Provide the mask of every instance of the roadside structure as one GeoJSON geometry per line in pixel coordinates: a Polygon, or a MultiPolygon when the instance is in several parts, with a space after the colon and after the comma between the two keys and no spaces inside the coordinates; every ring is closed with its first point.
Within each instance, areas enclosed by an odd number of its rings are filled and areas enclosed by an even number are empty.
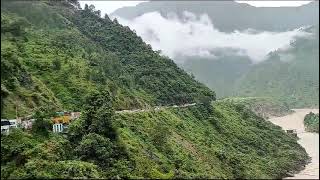
{"type": "Polygon", "coordinates": [[[1,134],[9,135],[8,134],[10,133],[10,129],[15,128],[17,128],[17,123],[16,119],[6,120],[8,119],[1,119],[1,134]]]}
{"type": "Polygon", "coordinates": [[[56,133],[61,133],[66,132],[67,129],[70,123],[74,120],[78,119],[80,117],[81,113],[79,112],[56,112],[55,118],[54,116],[52,119],[53,124],[52,129],[52,131],[56,133]]]}

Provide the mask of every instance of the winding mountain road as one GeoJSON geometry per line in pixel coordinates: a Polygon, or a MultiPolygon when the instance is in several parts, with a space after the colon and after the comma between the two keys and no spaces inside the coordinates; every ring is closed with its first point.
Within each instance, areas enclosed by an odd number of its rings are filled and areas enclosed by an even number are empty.
{"type": "Polygon", "coordinates": [[[271,122],[282,127],[284,129],[296,129],[298,134],[299,139],[298,142],[301,146],[305,148],[306,151],[312,159],[310,163],[306,165],[305,169],[296,174],[292,177],[288,177],[284,179],[319,179],[319,135],[318,133],[314,133],[306,132],[304,128],[304,124],[303,122],[305,115],[311,112],[315,113],[319,113],[319,109],[293,109],[295,112],[291,114],[286,116],[273,118],[269,119],[271,122]]]}
{"type": "Polygon", "coordinates": [[[170,108],[180,108],[193,106],[197,105],[197,103],[193,103],[191,104],[185,104],[181,105],[177,106],[179,105],[167,106],[157,106],[150,108],[140,109],[124,110],[116,111],[114,112],[118,114],[129,113],[134,113],[145,112],[154,111],[158,111],[170,108]]]}

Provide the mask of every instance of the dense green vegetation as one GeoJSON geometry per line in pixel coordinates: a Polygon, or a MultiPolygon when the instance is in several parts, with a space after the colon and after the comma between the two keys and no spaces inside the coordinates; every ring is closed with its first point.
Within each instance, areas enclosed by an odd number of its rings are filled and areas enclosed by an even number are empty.
{"type": "Polygon", "coordinates": [[[133,169],[132,173],[135,177],[168,178],[178,177],[185,178],[187,177],[198,178],[279,178],[286,174],[287,170],[296,169],[295,165],[302,163],[303,165],[306,154],[302,148],[297,145],[295,140],[284,133],[280,127],[276,127],[262,118],[257,116],[242,105],[236,105],[226,102],[215,102],[211,108],[200,106],[176,109],[175,108],[167,110],[155,112],[147,112],[131,114],[119,114],[116,119],[116,126],[119,127],[119,139],[126,145],[130,159],[135,162],[137,168],[133,169]],[[289,153],[291,158],[287,156],[289,153]]]}
{"type": "Polygon", "coordinates": [[[18,115],[24,115],[29,113],[31,109],[49,103],[53,109],[80,111],[84,101],[84,97],[100,88],[109,90],[115,97],[115,109],[128,109],[150,105],[160,105],[179,104],[202,101],[204,99],[215,99],[215,93],[193,79],[189,75],[175,65],[173,61],[152,51],[151,47],[143,42],[138,36],[127,27],[124,27],[116,22],[111,22],[108,17],[103,19],[98,16],[98,12],[91,6],[84,10],[78,10],[66,2],[58,2],[52,1],[44,2],[27,1],[29,2],[18,1],[10,2],[4,0],[1,4],[1,51],[1,85],[2,117],[10,118],[15,117],[16,104],[18,104],[18,115]]]}
{"type": "Polygon", "coordinates": [[[315,114],[311,112],[305,116],[304,119],[304,125],[306,130],[310,132],[315,132],[319,133],[319,114],[315,114]]]}
{"type": "Polygon", "coordinates": [[[20,129],[16,129],[7,136],[1,136],[1,179],[7,179],[28,178],[33,179],[62,178],[66,179],[75,178],[98,178],[107,177],[112,178],[128,176],[125,171],[129,166],[126,153],[123,146],[118,143],[116,132],[112,125],[114,111],[112,107],[113,100],[108,92],[102,90],[101,93],[93,93],[89,96],[86,99],[82,118],[70,125],[67,136],[58,135],[49,131],[48,126],[48,119],[40,117],[50,117],[46,108],[35,113],[36,123],[34,124],[31,132],[25,132],[20,129]]]}
{"type": "Polygon", "coordinates": [[[119,177],[136,178],[279,178],[307,163],[307,155],[304,149],[297,143],[296,139],[286,134],[283,130],[253,113],[243,105],[226,102],[216,102],[209,106],[201,105],[183,108],[173,108],[164,110],[134,113],[125,113],[115,114],[112,105],[112,96],[106,92],[94,93],[86,98],[84,116],[70,125],[67,137],[50,133],[46,135],[41,131],[33,131],[29,133],[17,130],[7,136],[1,136],[1,178],[70,178],[74,177],[83,178],[114,178],[119,177]]]}
{"type": "Polygon", "coordinates": [[[246,56],[230,55],[223,55],[217,57],[213,60],[209,58],[193,57],[183,58],[184,62],[179,65],[189,73],[194,75],[196,79],[203,83],[216,92],[218,98],[234,96],[237,94],[237,90],[235,89],[235,85],[237,82],[237,80],[251,68],[250,58],[246,56]]]}

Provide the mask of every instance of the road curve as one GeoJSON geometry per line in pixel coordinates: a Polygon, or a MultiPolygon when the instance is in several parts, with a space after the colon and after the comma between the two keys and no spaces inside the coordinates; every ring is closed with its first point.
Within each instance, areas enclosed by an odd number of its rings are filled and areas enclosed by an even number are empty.
{"type": "Polygon", "coordinates": [[[310,112],[319,113],[319,109],[293,109],[295,112],[289,115],[281,117],[277,117],[269,119],[271,122],[282,127],[284,129],[296,129],[298,134],[299,139],[298,142],[301,146],[305,148],[306,151],[312,159],[310,163],[306,165],[305,169],[291,177],[284,178],[287,179],[319,179],[319,134],[317,133],[312,133],[306,132],[305,133],[303,119],[304,121],[304,116],[310,112]]]}

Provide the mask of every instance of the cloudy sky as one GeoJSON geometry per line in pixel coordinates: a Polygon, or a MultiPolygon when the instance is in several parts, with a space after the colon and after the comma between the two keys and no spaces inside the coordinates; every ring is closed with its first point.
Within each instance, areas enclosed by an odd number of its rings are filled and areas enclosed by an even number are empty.
{"type": "Polygon", "coordinates": [[[83,8],[85,4],[92,4],[97,8],[95,9],[100,10],[102,15],[106,14],[105,13],[109,14],[116,10],[116,9],[127,6],[134,6],[145,1],[79,1],[82,8],[83,8]]]}
{"type": "MultiPolygon", "coordinates": [[[[285,32],[267,32],[267,31],[255,33],[248,31],[237,31],[230,33],[225,33],[220,31],[214,27],[214,22],[205,14],[201,15],[199,20],[196,15],[186,11],[184,15],[188,20],[183,22],[175,18],[164,18],[157,12],[150,12],[131,20],[127,20],[117,16],[119,23],[128,26],[136,31],[137,34],[146,42],[151,45],[154,50],[161,50],[163,54],[168,56],[173,59],[182,55],[185,56],[196,56],[215,58],[216,53],[212,51],[219,49],[235,49],[236,54],[249,56],[252,62],[260,62],[266,59],[268,53],[280,49],[285,49],[290,48],[290,42],[294,40],[297,36],[307,36],[308,34],[298,29],[285,32]]],[[[80,1],[82,8],[86,4],[91,4],[95,5],[96,9],[101,10],[102,16],[106,13],[110,14],[117,9],[126,6],[134,6],[145,1],[80,1]]],[[[248,3],[254,6],[265,7],[298,6],[311,2],[309,1],[239,1],[242,3],[248,3]]]]}
{"type": "MultiPolygon", "coordinates": [[[[109,14],[116,10],[117,9],[126,6],[134,6],[142,2],[146,2],[144,1],[79,1],[81,5],[81,7],[84,7],[85,4],[92,4],[97,8],[95,9],[101,10],[101,14],[104,15],[105,13],[109,14]]],[[[312,1],[238,1],[236,2],[247,3],[253,6],[262,7],[270,7],[289,6],[299,6],[308,3],[312,1]]]]}
{"type": "Polygon", "coordinates": [[[299,28],[291,31],[281,32],[269,32],[265,31],[261,32],[252,32],[248,30],[244,31],[236,31],[229,33],[222,32],[215,28],[210,18],[205,14],[200,15],[200,17],[190,12],[185,11],[183,15],[185,20],[183,22],[178,18],[174,16],[166,19],[157,12],[147,13],[132,20],[129,20],[118,17],[117,18],[120,23],[134,29],[139,36],[141,36],[144,41],[150,44],[154,50],[161,50],[165,56],[166,55],[173,59],[177,59],[178,56],[200,56],[215,59],[215,53],[211,51],[219,49],[234,49],[237,55],[248,55],[253,62],[260,62],[264,60],[269,52],[279,49],[285,49],[290,48],[290,42],[299,36],[306,36],[310,35],[299,28]]]}
{"type": "Polygon", "coordinates": [[[304,4],[307,4],[312,1],[237,1],[237,2],[250,4],[250,5],[258,7],[276,7],[287,6],[285,7],[292,6],[300,6],[304,4]]]}

